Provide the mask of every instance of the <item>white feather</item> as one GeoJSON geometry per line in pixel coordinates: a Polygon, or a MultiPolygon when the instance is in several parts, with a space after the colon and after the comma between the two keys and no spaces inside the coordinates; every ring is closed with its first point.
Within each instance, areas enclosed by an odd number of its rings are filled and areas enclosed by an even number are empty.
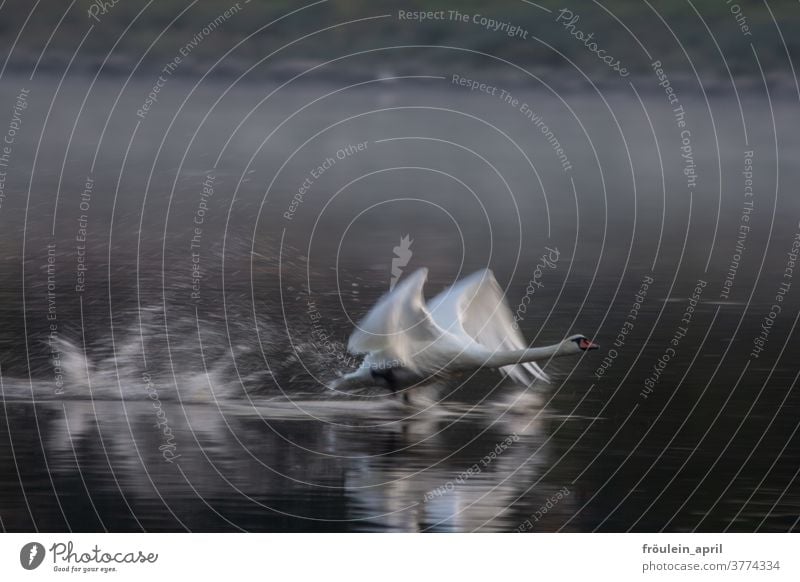
{"type": "MultiPolygon", "coordinates": [[[[428,269],[420,269],[403,280],[390,292],[384,295],[360,323],[348,341],[348,348],[352,353],[366,354],[365,366],[387,363],[404,367],[417,373],[433,373],[437,371],[473,369],[482,365],[488,357],[496,353],[526,348],[523,336],[513,327],[513,316],[491,271],[487,269],[479,271],[457,283],[440,294],[426,305],[423,292],[428,269]]],[[[523,383],[528,383],[534,378],[548,381],[547,376],[536,363],[530,362],[500,368],[502,372],[523,383]]]]}
{"type": "MultiPolygon", "coordinates": [[[[528,347],[520,331],[514,326],[513,315],[506,301],[502,290],[490,269],[483,269],[463,279],[441,293],[428,303],[428,307],[435,322],[448,331],[459,336],[466,342],[473,341],[492,353],[504,351],[518,350],[528,347]]],[[[522,383],[528,383],[534,378],[546,381],[550,381],[539,365],[533,362],[499,368],[503,373],[522,383]]]]}

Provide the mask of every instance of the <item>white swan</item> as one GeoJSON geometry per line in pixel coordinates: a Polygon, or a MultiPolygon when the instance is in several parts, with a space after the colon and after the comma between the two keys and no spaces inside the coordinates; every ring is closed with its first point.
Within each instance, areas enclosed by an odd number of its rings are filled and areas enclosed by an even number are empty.
{"type": "Polygon", "coordinates": [[[396,285],[394,289],[382,297],[360,323],[349,339],[348,350],[354,354],[366,354],[359,369],[340,378],[330,386],[337,391],[369,386],[382,386],[394,392],[408,387],[442,379],[447,379],[482,368],[496,368],[516,381],[526,384],[535,379],[550,381],[537,362],[594,349],[600,347],[582,335],[574,335],[556,344],[537,348],[527,348],[524,338],[514,324],[513,316],[504,298],[502,290],[489,269],[481,270],[463,279],[441,293],[426,305],[423,292],[428,269],[418,270],[396,285]]]}

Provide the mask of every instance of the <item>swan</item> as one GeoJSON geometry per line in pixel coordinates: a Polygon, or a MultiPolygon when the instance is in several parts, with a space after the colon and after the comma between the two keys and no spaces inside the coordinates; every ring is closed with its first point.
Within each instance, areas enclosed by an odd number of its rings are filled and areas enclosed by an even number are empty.
{"type": "Polygon", "coordinates": [[[387,388],[394,393],[403,390],[404,400],[408,402],[407,388],[439,380],[450,380],[482,368],[494,368],[515,381],[526,385],[535,380],[550,381],[538,363],[552,358],[579,354],[584,351],[598,349],[598,345],[582,335],[573,335],[554,345],[529,348],[514,322],[512,313],[491,270],[482,269],[454,284],[426,304],[423,291],[428,272],[426,268],[421,268],[402,280],[378,301],[352,332],[347,345],[348,352],[365,357],[358,369],[337,379],[328,387],[339,391],[371,386],[387,388]]]}

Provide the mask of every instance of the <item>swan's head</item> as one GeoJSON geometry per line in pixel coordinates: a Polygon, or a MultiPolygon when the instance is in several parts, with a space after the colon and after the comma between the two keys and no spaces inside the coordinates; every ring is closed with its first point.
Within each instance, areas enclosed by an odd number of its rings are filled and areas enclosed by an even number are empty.
{"type": "Polygon", "coordinates": [[[600,346],[587,338],[581,334],[577,334],[566,339],[565,342],[571,350],[573,350],[577,353],[585,351],[598,349],[600,346]]]}

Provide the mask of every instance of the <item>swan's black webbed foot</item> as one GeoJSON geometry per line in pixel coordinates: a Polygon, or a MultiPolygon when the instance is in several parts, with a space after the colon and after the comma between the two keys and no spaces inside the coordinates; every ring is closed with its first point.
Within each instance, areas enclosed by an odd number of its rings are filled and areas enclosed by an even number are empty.
{"type": "Polygon", "coordinates": [[[378,370],[373,369],[371,372],[372,377],[375,379],[381,378],[386,384],[386,385],[393,394],[396,394],[398,390],[398,384],[394,372],[391,368],[386,369],[378,370]]]}

